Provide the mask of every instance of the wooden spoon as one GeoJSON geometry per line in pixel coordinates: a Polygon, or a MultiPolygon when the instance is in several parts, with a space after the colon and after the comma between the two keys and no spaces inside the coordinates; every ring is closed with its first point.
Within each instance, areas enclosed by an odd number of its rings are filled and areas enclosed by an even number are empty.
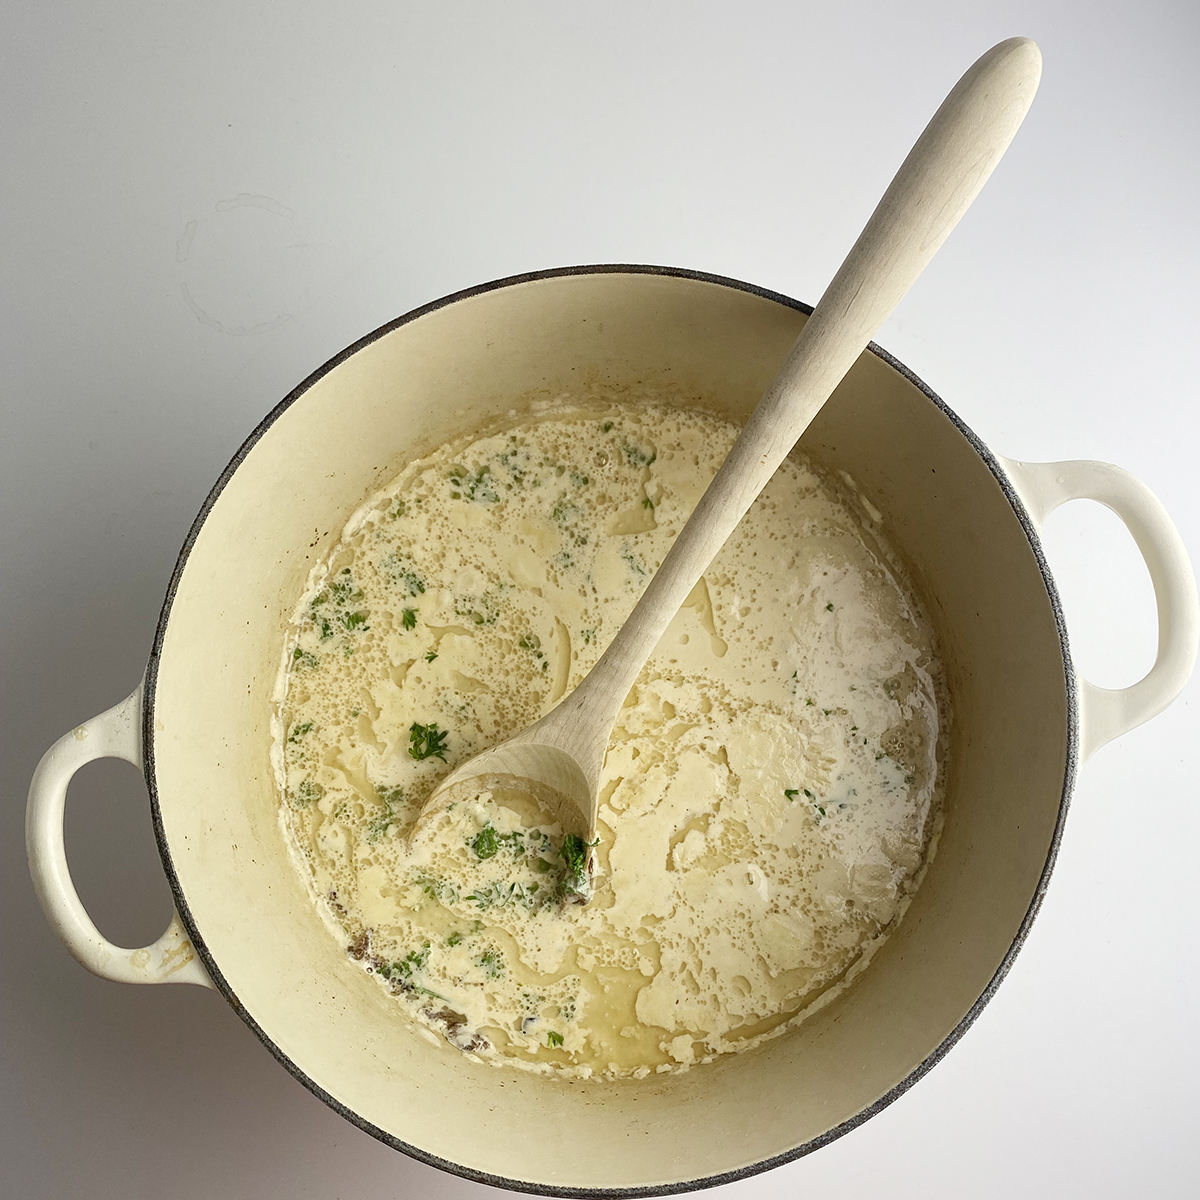
{"type": "MultiPolygon", "coordinates": [[[[654,647],[708,565],[850,367],[966,211],[1009,145],[1032,102],[1041,74],[1041,52],[1032,40],[1014,37],[990,49],[961,78],[922,133],[792,347],[788,359],[770,386],[623,627],[579,686],[534,725],[457,767],[427,800],[410,835],[410,845],[419,842],[437,822],[429,819],[469,788],[509,787],[533,796],[586,845],[595,839],[599,780],[611,731],[627,694],[654,647]]],[[[591,867],[590,855],[577,898],[586,900],[591,867]]]]}

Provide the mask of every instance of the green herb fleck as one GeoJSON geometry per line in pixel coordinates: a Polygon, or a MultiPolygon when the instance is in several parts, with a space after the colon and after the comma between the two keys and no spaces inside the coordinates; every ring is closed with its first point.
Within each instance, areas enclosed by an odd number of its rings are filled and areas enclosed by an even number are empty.
{"type": "Polygon", "coordinates": [[[653,510],[655,506],[653,500],[647,496],[642,500],[642,507],[648,510],[653,510]]]}
{"type": "Polygon", "coordinates": [[[499,849],[499,844],[494,827],[488,824],[469,842],[478,859],[483,860],[494,857],[499,849]]]}
{"type": "Polygon", "coordinates": [[[607,421],[602,424],[602,432],[606,433],[611,431],[613,427],[613,421],[607,421]]]}
{"type": "Polygon", "coordinates": [[[402,960],[379,964],[377,968],[378,973],[387,981],[409,982],[414,974],[424,969],[428,961],[430,949],[430,944],[426,942],[420,951],[412,951],[402,960]]]}
{"type": "Polygon", "coordinates": [[[353,631],[361,626],[364,630],[370,628],[365,623],[367,619],[367,614],[360,611],[355,611],[341,614],[340,618],[341,622],[347,631],[353,631]]]}
{"type": "Polygon", "coordinates": [[[499,616],[499,599],[488,593],[481,596],[467,595],[455,597],[455,614],[478,625],[494,626],[499,616]]]}
{"type": "Polygon", "coordinates": [[[329,590],[336,605],[343,605],[349,601],[358,599],[362,594],[356,585],[351,574],[350,568],[344,568],[337,579],[331,584],[329,590]]]}
{"type": "Polygon", "coordinates": [[[645,568],[640,559],[629,545],[628,543],[623,543],[621,550],[621,557],[631,571],[637,576],[644,577],[647,573],[645,568]]]}
{"type": "Polygon", "coordinates": [[[799,793],[799,789],[791,788],[793,789],[784,789],[784,795],[789,801],[794,800],[799,793]]]}
{"type": "Polygon", "coordinates": [[[563,839],[559,854],[565,866],[564,876],[560,883],[560,893],[564,898],[578,902],[586,902],[591,896],[591,884],[587,869],[589,848],[598,844],[599,838],[590,843],[585,843],[578,834],[566,834],[563,839]]]}
{"type": "Polygon", "coordinates": [[[482,967],[488,978],[493,979],[498,978],[504,971],[502,954],[496,949],[489,949],[482,954],[478,960],[478,965],[482,967]]]}
{"type": "Polygon", "coordinates": [[[834,606],[832,602],[826,604],[826,611],[830,612],[834,612],[834,606]]]}
{"type": "Polygon", "coordinates": [[[424,657],[426,662],[431,662],[437,659],[438,655],[437,651],[432,649],[426,653],[424,657]]]}
{"type": "Polygon", "coordinates": [[[410,630],[415,628],[417,622],[418,610],[411,608],[405,608],[402,612],[402,625],[405,630],[410,630]]]}
{"type": "Polygon", "coordinates": [[[316,656],[308,652],[298,646],[294,649],[292,657],[293,662],[310,669],[315,668],[318,661],[316,656]]]}
{"type": "Polygon", "coordinates": [[[400,556],[394,552],[388,554],[379,564],[380,571],[404,594],[411,596],[422,594],[426,591],[425,581],[417,571],[411,559],[400,556]]]}
{"type": "Polygon", "coordinates": [[[452,467],[449,473],[450,482],[452,486],[451,498],[456,499],[466,498],[467,500],[482,503],[496,503],[500,499],[491,480],[488,466],[484,465],[472,474],[461,467],[452,467]]]}
{"type": "Polygon", "coordinates": [[[555,1048],[562,1046],[564,1041],[563,1035],[554,1031],[547,1031],[547,1043],[548,1047],[555,1048]]]}
{"type": "Polygon", "coordinates": [[[575,520],[583,511],[580,506],[573,501],[563,498],[556,503],[551,512],[552,519],[561,524],[567,524],[575,520]]]}
{"type": "Polygon", "coordinates": [[[297,724],[292,730],[288,738],[288,743],[298,743],[302,737],[310,731],[313,727],[313,722],[309,721],[302,724],[297,724]]]}
{"type": "Polygon", "coordinates": [[[306,805],[320,800],[324,794],[324,788],[309,778],[305,778],[298,786],[296,792],[296,802],[300,805],[306,805]]]}
{"type": "Polygon", "coordinates": [[[435,722],[425,726],[415,722],[410,727],[410,744],[409,755],[416,760],[423,760],[429,757],[436,757],[445,762],[446,740],[449,732],[440,730],[435,722]]]}
{"type": "Polygon", "coordinates": [[[384,811],[368,823],[366,833],[368,843],[375,843],[386,834],[388,827],[393,823],[396,805],[402,803],[404,798],[403,790],[399,787],[387,787],[376,785],[376,795],[384,807],[384,811]]]}
{"type": "Polygon", "coordinates": [[[634,467],[647,467],[656,460],[656,452],[652,450],[648,451],[627,442],[622,444],[622,452],[628,464],[634,467]]]}
{"type": "Polygon", "coordinates": [[[458,902],[459,896],[456,888],[451,884],[437,877],[421,874],[415,876],[414,880],[424,893],[430,897],[449,904],[454,904],[458,902]]]}
{"type": "Polygon", "coordinates": [[[463,940],[463,936],[461,932],[455,930],[446,940],[446,945],[450,947],[454,947],[460,944],[463,940]]]}

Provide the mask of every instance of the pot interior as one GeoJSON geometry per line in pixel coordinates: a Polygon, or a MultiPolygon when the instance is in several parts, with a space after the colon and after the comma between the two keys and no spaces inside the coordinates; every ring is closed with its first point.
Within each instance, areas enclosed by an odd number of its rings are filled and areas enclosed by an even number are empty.
{"type": "Polygon", "coordinates": [[[963,1027],[1011,958],[1049,866],[1075,755],[1064,642],[1035,544],[977,442],[907,374],[877,353],[865,352],[802,441],[818,462],[850,473],[914,571],[940,636],[952,694],[953,724],[946,820],[936,857],[903,922],[853,987],[794,1031],[757,1049],[678,1075],[617,1082],[564,1082],[480,1064],[411,1032],[381,988],[347,957],[317,918],[284,849],[269,754],[273,693],[287,618],[312,565],[328,552],[348,515],[406,461],[458,435],[561,393],[655,389],[670,400],[745,419],[806,318],[788,302],[719,279],[623,269],[529,278],[436,305],[367,340],[298,390],[247,443],[184,552],[151,664],[146,763],[163,853],[186,922],[213,977],[284,1063],[341,1112],[402,1149],[475,1178],[535,1190],[672,1189],[752,1170],[815,1147],[878,1107],[927,1067],[963,1027]]]}

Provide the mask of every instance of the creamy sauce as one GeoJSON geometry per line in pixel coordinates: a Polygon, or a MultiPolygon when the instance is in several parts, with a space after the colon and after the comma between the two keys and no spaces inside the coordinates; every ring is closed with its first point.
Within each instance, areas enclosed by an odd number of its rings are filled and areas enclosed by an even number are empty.
{"type": "Polygon", "coordinates": [[[458,802],[413,850],[405,837],[423,801],[455,764],[532,723],[580,681],[623,622],[736,437],[735,427],[706,413],[665,406],[579,402],[550,407],[514,428],[444,447],[411,465],[355,515],[297,606],[280,683],[275,745],[284,832],[317,907],[351,955],[393,992],[403,1013],[463,1051],[535,1070],[620,1076],[682,1069],[777,1034],[848,984],[901,917],[936,842],[947,711],[934,638],[901,565],[882,539],[876,512],[847,478],[835,484],[796,454],[784,464],[678,613],[632,690],[612,735],[603,775],[593,900],[571,905],[572,845],[525,796],[487,791],[458,802]]]}

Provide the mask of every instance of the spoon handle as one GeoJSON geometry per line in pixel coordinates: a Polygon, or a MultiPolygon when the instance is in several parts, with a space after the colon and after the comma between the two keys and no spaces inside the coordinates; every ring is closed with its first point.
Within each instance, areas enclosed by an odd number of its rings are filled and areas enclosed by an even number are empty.
{"type": "Polygon", "coordinates": [[[818,411],[973,201],[1015,135],[1034,97],[1041,74],[1041,54],[1034,41],[1013,37],[988,50],[961,78],[918,139],[797,339],[784,366],[768,388],[727,457],[629,617],[594,668],[564,704],[573,720],[608,721],[604,737],[645,661],[693,587],[818,411]]]}

